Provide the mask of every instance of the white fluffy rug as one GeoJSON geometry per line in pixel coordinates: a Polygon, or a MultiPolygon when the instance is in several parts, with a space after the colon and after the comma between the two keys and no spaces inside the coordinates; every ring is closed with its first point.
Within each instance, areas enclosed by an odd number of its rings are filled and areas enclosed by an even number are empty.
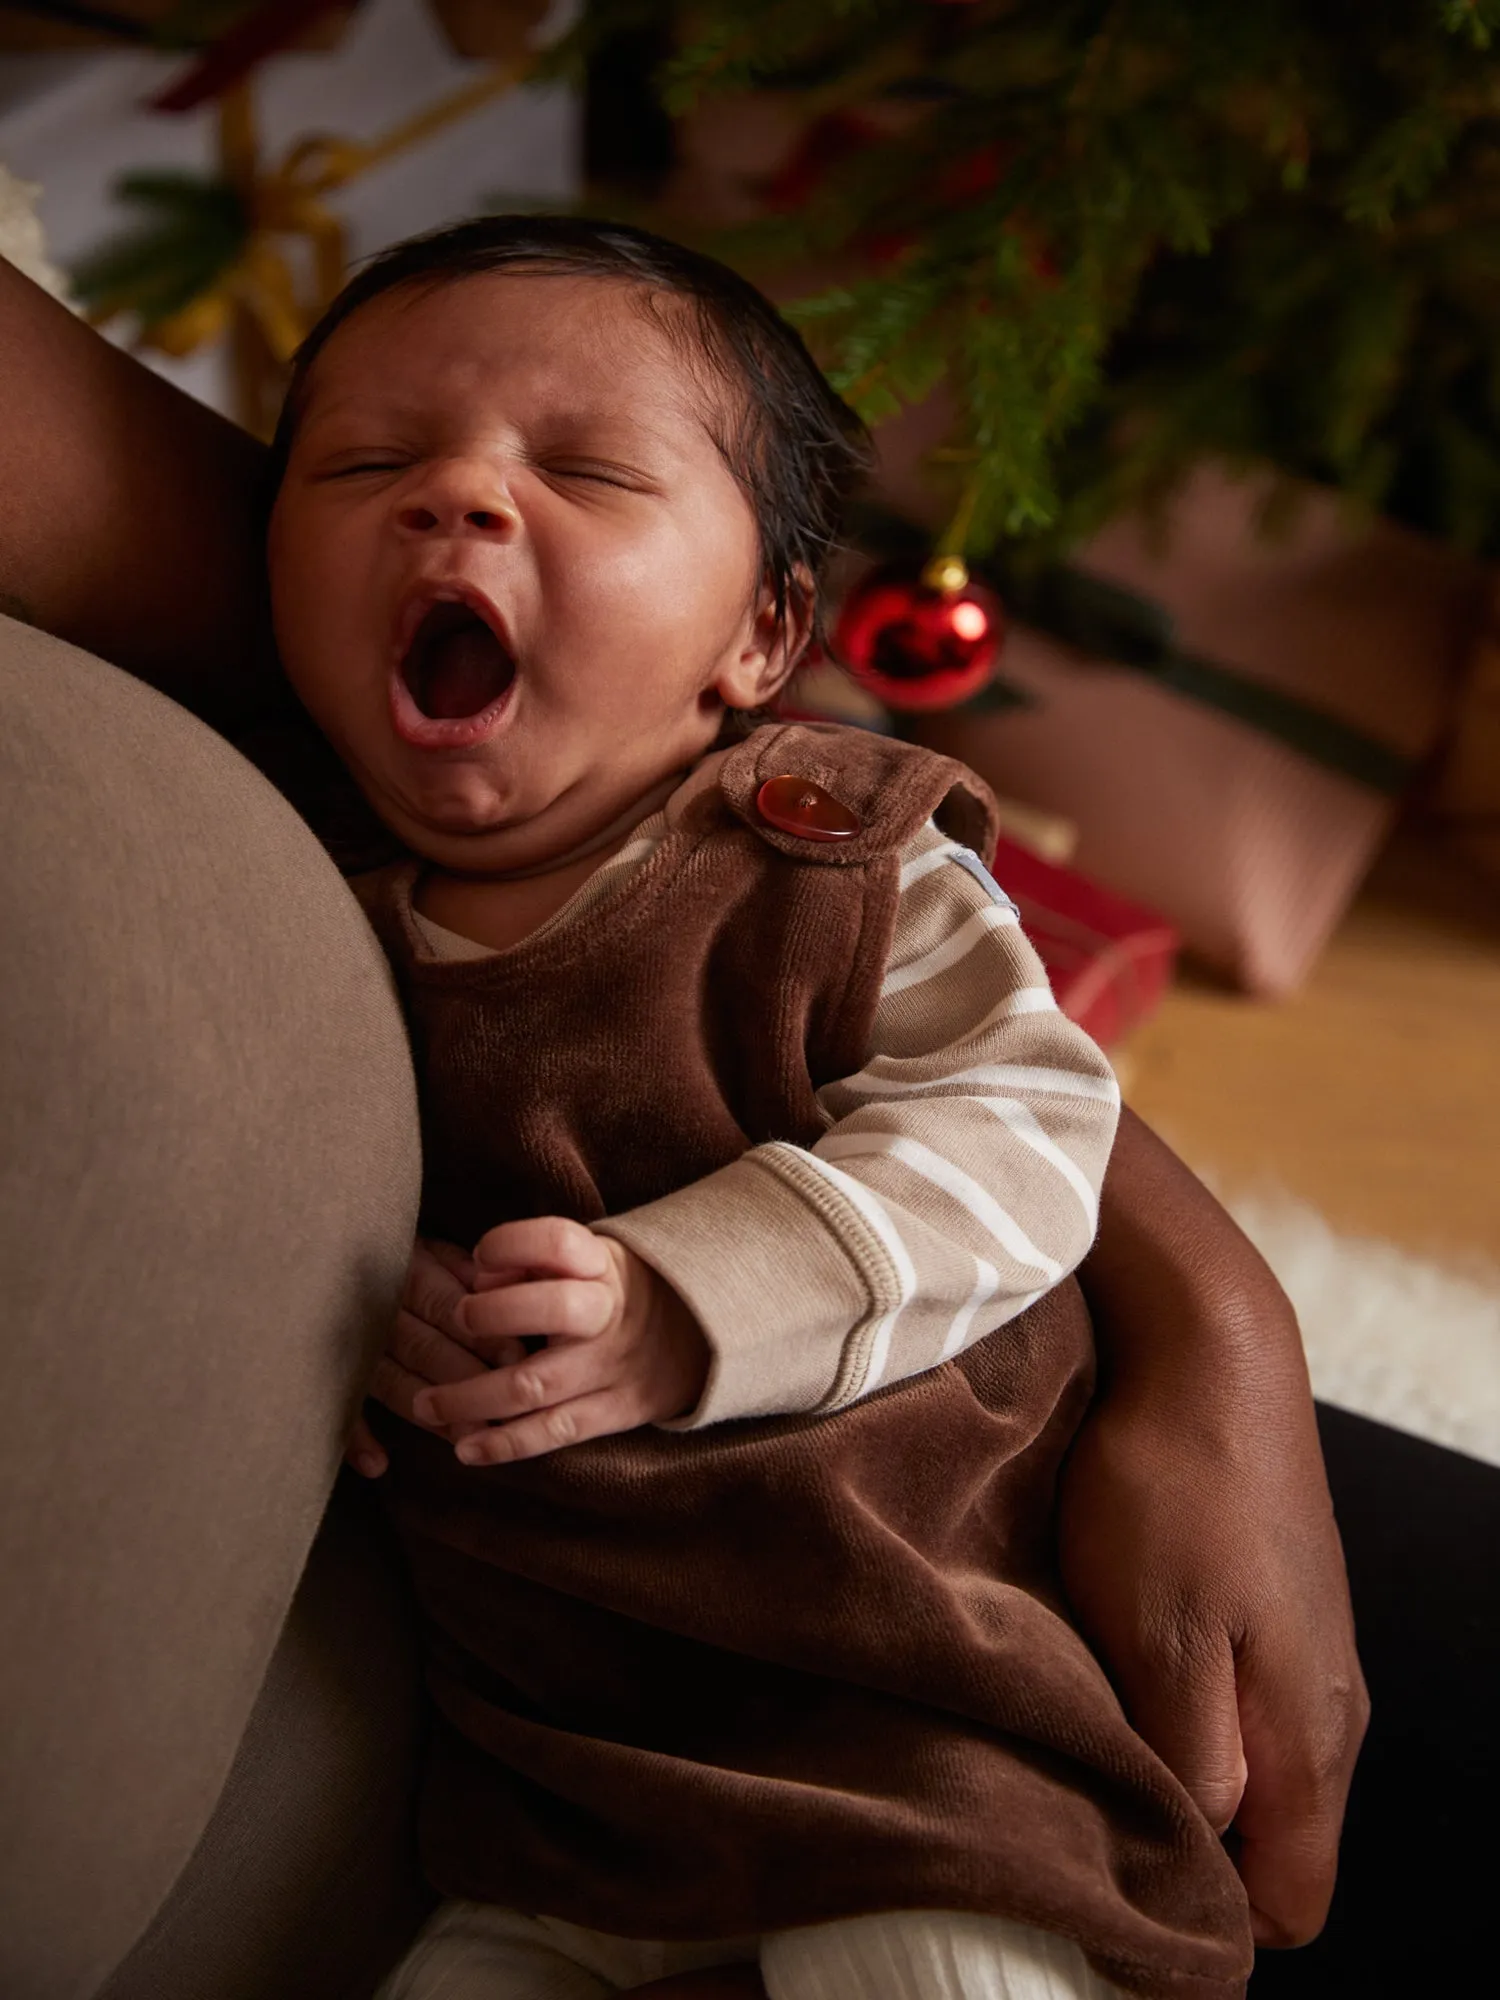
{"type": "Polygon", "coordinates": [[[1311,1207],[1279,1191],[1228,1197],[1227,1205],[1276,1272],[1299,1314],[1315,1394],[1324,1401],[1500,1465],[1500,1269],[1477,1261],[1467,1268],[1445,1267],[1381,1241],[1339,1234],[1311,1207]]]}

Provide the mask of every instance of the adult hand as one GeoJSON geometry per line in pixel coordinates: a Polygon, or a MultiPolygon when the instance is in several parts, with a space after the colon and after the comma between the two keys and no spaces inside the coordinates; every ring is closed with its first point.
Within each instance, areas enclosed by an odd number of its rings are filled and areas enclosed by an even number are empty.
{"type": "Polygon", "coordinates": [[[1073,1447],[1062,1484],[1060,1530],[1064,1580],[1084,1630],[1108,1664],[1133,1722],[1232,1844],[1249,1899],[1257,1943],[1286,1946],[1304,1942],[1320,1930],[1331,1898],[1345,1799],[1368,1716],[1340,1547],[1321,1457],[1301,1344],[1291,1306],[1258,1255],[1190,1172],[1137,1121],[1127,1120],[1111,1167],[1099,1241],[1081,1274],[1100,1336],[1102,1393],[1073,1447]]]}
{"type": "Polygon", "coordinates": [[[478,1354],[497,1363],[493,1370],[422,1391],[414,1400],[415,1420],[431,1427],[471,1426],[456,1446],[465,1464],[490,1465],[536,1456],[566,1445],[683,1415],[699,1400],[711,1358],[705,1336],[682,1299],[650,1266],[622,1245],[563,1217],[545,1217],[505,1224],[487,1233],[475,1248],[471,1293],[454,1312],[461,1338],[478,1354]],[[545,1340],[541,1350],[512,1359],[518,1341],[545,1340]]]}
{"type": "MultiPolygon", "coordinates": [[[[422,1423],[415,1410],[416,1398],[431,1385],[453,1383],[489,1373],[494,1359],[515,1360],[525,1351],[519,1342],[496,1348],[493,1358],[482,1358],[464,1343],[461,1309],[474,1281],[474,1260],[456,1246],[434,1240],[416,1240],[396,1321],[370,1386],[369,1395],[409,1422],[422,1423]]],[[[357,1418],[346,1449],[346,1461],[365,1477],[378,1478],[387,1470],[388,1457],[363,1415],[357,1418]]],[[[455,1441],[471,1427],[453,1433],[455,1441]]]]}

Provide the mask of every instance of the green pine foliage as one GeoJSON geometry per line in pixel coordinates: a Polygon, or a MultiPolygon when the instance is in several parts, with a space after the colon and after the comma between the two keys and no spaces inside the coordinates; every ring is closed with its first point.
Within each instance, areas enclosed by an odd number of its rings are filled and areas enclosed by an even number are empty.
{"type": "Polygon", "coordinates": [[[623,31],[670,26],[675,51],[658,80],[672,110],[747,89],[794,93],[810,129],[837,119],[860,134],[813,174],[796,204],[718,245],[752,273],[820,263],[845,275],[792,308],[837,385],[873,421],[947,382],[958,410],[949,475],[973,503],[967,538],[975,551],[1018,537],[1056,547],[1124,507],[1153,503],[1207,454],[1313,477],[1471,549],[1500,549],[1500,0],[794,0],[593,0],[561,63],[623,31]]]}
{"type": "Polygon", "coordinates": [[[115,197],[139,213],[139,223],[75,263],[69,275],[73,294],[92,316],[102,321],[124,312],[134,315],[143,329],[168,318],[210,290],[241,254],[249,229],[243,206],[233,187],[218,179],[177,170],[143,170],[121,176],[114,188],[115,197]]]}

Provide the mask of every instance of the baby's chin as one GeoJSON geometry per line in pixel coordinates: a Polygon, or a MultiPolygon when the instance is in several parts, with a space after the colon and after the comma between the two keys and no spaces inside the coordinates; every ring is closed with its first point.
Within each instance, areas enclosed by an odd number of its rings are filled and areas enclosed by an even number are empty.
{"type": "Polygon", "coordinates": [[[496,816],[482,817],[452,810],[442,810],[419,815],[382,813],[382,819],[412,853],[438,867],[457,873],[489,874],[547,858],[547,841],[532,831],[530,819],[516,821],[496,816]]]}
{"type": "Polygon", "coordinates": [[[479,755],[441,770],[404,770],[399,762],[354,770],[368,801],[383,822],[412,853],[440,868],[459,874],[482,875],[541,868],[565,860],[692,760],[688,755],[659,760],[665,768],[607,774],[579,759],[542,771],[543,759],[535,754],[515,769],[507,758],[496,771],[479,755]]]}
{"type": "Polygon", "coordinates": [[[439,784],[411,786],[400,779],[355,768],[355,775],[367,800],[384,825],[414,853],[444,867],[466,865],[479,868],[504,866],[503,853],[514,847],[535,816],[500,788],[473,771],[449,775],[439,784]],[[476,857],[463,865],[458,857],[465,855],[476,857]]]}
{"type": "MultiPolygon", "coordinates": [[[[564,858],[595,831],[599,813],[590,813],[583,800],[573,795],[536,802],[480,795],[466,788],[431,799],[398,801],[366,793],[384,823],[413,855],[450,874],[475,876],[498,875],[541,868],[564,858]]],[[[600,809],[606,821],[619,811],[600,809]]]]}

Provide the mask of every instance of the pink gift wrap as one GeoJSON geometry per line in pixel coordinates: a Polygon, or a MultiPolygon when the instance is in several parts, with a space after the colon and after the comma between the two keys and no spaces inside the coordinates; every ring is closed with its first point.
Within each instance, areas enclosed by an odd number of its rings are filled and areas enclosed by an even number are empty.
{"type": "MultiPolygon", "coordinates": [[[[1084,656],[1037,631],[1013,627],[998,672],[1035,698],[1034,709],[994,715],[953,711],[919,720],[920,739],[973,765],[997,792],[1075,821],[1081,833],[1075,863],[1083,873],[1166,914],[1190,951],[1251,993],[1284,995],[1300,982],[1362,879],[1399,803],[1321,765],[1251,726],[1153,683],[1146,674],[1084,656]]],[[[1179,648],[1318,706],[1406,757],[1431,751],[1453,701],[1459,668],[1484,604],[1484,570],[1442,546],[1383,522],[1353,526],[1334,496],[1311,488],[1285,533],[1265,539],[1254,524],[1264,485],[1208,470],[1197,476],[1170,514],[1164,547],[1136,520],[1113,525],[1080,556],[1080,567],[1162,605],[1174,619],[1179,648]]]]}

